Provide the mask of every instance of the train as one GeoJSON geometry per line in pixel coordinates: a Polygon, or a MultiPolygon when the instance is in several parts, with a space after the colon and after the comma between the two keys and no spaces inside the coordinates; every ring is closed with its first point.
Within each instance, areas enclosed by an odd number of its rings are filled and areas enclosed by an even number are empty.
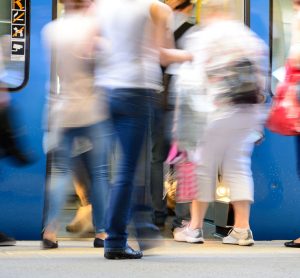
{"type": "MultiPolygon", "coordinates": [[[[26,131],[25,142],[26,148],[33,150],[34,161],[30,164],[20,167],[14,165],[5,157],[0,160],[0,230],[20,240],[38,240],[41,236],[46,190],[47,164],[48,158],[43,149],[43,138],[44,132],[42,124],[46,99],[49,89],[46,85],[55,75],[55,67],[46,63],[41,37],[41,30],[46,24],[58,16],[60,8],[57,0],[2,0],[0,4],[0,36],[7,35],[10,40],[10,66],[7,71],[8,90],[12,101],[18,108],[16,113],[26,131]]],[[[300,235],[300,183],[297,170],[297,160],[296,138],[291,136],[282,136],[265,129],[265,138],[262,144],[256,146],[253,154],[252,167],[255,186],[255,200],[251,210],[251,226],[256,240],[274,240],[295,238],[300,235]]],[[[269,46],[270,59],[267,61],[270,74],[269,90],[271,95],[279,78],[279,74],[287,54],[290,36],[290,27],[292,15],[292,1],[280,0],[237,0],[235,6],[237,15],[269,46]]],[[[219,190],[219,198],[209,216],[210,221],[216,225],[227,227],[229,221],[222,219],[229,216],[230,200],[224,201],[224,190],[219,190]]],[[[196,13],[201,9],[201,0],[198,0],[196,13]]],[[[202,19],[196,14],[197,21],[202,19]]]]}

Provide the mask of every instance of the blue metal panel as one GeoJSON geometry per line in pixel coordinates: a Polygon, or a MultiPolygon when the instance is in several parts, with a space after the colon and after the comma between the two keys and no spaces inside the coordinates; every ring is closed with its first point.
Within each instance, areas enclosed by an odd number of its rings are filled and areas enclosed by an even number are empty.
{"type": "Polygon", "coordinates": [[[25,126],[27,134],[26,147],[34,150],[36,160],[34,164],[24,167],[15,167],[9,163],[6,159],[0,161],[0,230],[19,239],[37,239],[40,237],[44,200],[45,183],[46,159],[42,149],[42,117],[46,91],[45,86],[46,81],[49,70],[43,60],[43,51],[40,38],[41,28],[52,19],[52,0],[31,0],[31,27],[30,38],[31,42],[30,59],[30,77],[27,86],[19,92],[13,93],[13,102],[18,105],[19,111],[18,116],[25,126]]]}
{"type": "MultiPolygon", "coordinates": [[[[251,224],[256,239],[264,240],[283,239],[295,238],[300,236],[300,219],[299,215],[300,209],[300,183],[296,171],[296,158],[295,141],[293,137],[285,137],[274,134],[266,130],[266,139],[261,146],[256,147],[253,157],[253,170],[255,185],[255,202],[252,209],[251,224]]],[[[251,13],[250,17],[251,27],[268,45],[272,45],[269,41],[270,36],[269,33],[271,29],[269,0],[251,0],[251,13]]]]}

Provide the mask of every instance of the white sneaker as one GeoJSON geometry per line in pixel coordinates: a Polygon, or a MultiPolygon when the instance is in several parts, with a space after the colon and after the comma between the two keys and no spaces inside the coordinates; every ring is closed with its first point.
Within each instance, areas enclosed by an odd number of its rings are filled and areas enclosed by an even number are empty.
{"type": "Polygon", "coordinates": [[[175,241],[193,243],[204,243],[203,232],[203,230],[202,229],[198,229],[192,230],[189,226],[185,226],[181,228],[175,228],[174,232],[173,230],[174,239],[175,241]]]}
{"type": "Polygon", "coordinates": [[[249,229],[239,229],[233,228],[228,234],[228,236],[224,237],[223,240],[223,244],[231,244],[243,246],[249,246],[254,245],[254,241],[252,233],[253,232],[249,229]]]}

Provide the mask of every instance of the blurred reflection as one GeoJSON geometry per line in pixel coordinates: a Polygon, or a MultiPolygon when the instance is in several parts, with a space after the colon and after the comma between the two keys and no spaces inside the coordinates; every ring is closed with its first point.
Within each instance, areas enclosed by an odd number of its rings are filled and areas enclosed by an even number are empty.
{"type": "MultiPolygon", "coordinates": [[[[0,43],[0,157],[7,157],[11,158],[11,161],[17,165],[25,165],[33,162],[31,156],[24,148],[26,144],[26,135],[24,132],[24,127],[21,120],[17,106],[11,100],[10,94],[6,91],[8,87],[6,81],[6,77],[8,74],[5,62],[8,58],[0,43]]],[[[0,37],[0,42],[3,42],[6,38],[0,37]]]]}

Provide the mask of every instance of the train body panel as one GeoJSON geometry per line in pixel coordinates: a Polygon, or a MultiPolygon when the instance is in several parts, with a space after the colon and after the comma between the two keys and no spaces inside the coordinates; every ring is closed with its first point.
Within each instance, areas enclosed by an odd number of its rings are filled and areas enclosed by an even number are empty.
{"type": "MultiPolygon", "coordinates": [[[[40,237],[42,224],[45,189],[46,163],[46,158],[42,148],[42,140],[43,136],[42,125],[42,118],[45,100],[46,82],[49,72],[44,61],[43,49],[40,38],[41,28],[52,19],[52,1],[48,0],[32,0],[30,6],[30,58],[29,79],[27,85],[22,89],[16,92],[11,93],[13,105],[17,111],[16,118],[25,133],[24,138],[27,142],[22,142],[23,147],[33,151],[33,155],[34,163],[28,166],[20,167],[16,167],[9,162],[9,159],[0,159],[0,230],[9,234],[13,235],[18,239],[36,239],[40,237]]],[[[27,19],[27,24],[29,23],[29,19],[27,19]]]]}

